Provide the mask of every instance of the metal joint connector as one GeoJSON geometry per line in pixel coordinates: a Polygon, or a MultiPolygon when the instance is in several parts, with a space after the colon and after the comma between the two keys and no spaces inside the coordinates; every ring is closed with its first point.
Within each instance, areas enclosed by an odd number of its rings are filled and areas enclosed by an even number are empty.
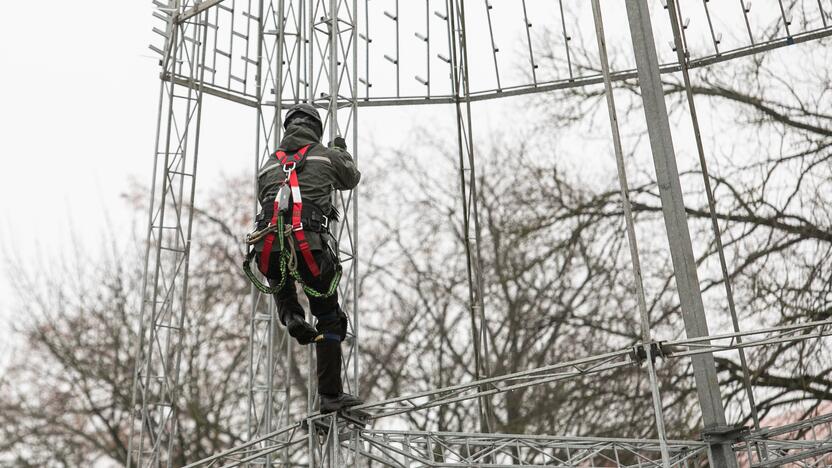
{"type": "Polygon", "coordinates": [[[701,433],[702,440],[710,444],[719,444],[731,442],[731,443],[739,441],[750,433],[750,429],[748,427],[740,426],[734,426],[726,425],[724,426],[714,426],[704,428],[701,433]]]}
{"type": "Polygon", "coordinates": [[[666,355],[664,351],[663,342],[654,341],[647,343],[639,343],[633,346],[629,354],[630,358],[635,362],[640,363],[644,362],[647,358],[647,348],[649,345],[651,361],[655,364],[657,357],[663,357],[666,355]]]}

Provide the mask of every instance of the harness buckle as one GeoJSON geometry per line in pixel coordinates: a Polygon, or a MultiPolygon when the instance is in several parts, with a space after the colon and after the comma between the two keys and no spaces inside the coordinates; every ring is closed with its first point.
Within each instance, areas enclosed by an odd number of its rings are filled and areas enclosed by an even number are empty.
{"type": "Polygon", "coordinates": [[[303,224],[304,223],[300,222],[296,225],[292,225],[292,230],[293,232],[302,231],[303,229],[303,224]]]}
{"type": "Polygon", "coordinates": [[[283,172],[287,174],[295,170],[297,163],[296,161],[289,161],[283,164],[283,172]]]}
{"type": "Polygon", "coordinates": [[[329,228],[329,219],[326,215],[322,215],[322,219],[321,224],[322,229],[328,230],[329,228]]]}

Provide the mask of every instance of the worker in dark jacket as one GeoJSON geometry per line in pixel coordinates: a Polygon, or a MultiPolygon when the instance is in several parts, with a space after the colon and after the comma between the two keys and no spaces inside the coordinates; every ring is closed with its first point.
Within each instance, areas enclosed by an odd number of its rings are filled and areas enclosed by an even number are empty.
{"type": "MultiPolygon", "coordinates": [[[[360,180],[360,174],[351,155],[347,152],[344,138],[338,137],[327,147],[320,143],[323,131],[322,121],[316,109],[308,104],[298,104],[289,109],[284,120],[285,133],[276,154],[293,155],[305,148],[302,160],[296,170],[302,201],[302,216],[303,232],[319,272],[315,276],[295,244],[296,267],[304,284],[317,291],[326,291],[332,284],[336,271],[340,271],[339,260],[335,254],[334,239],[329,231],[329,222],[337,220],[338,214],[333,204],[333,190],[349,190],[354,188],[360,180]]],[[[341,378],[341,342],[347,333],[347,316],[340,308],[337,292],[327,297],[321,297],[307,293],[311,312],[317,322],[315,328],[306,321],[304,311],[298,301],[295,281],[287,273],[285,283],[274,296],[281,322],[287,327],[289,334],[302,344],[316,343],[318,387],[321,412],[332,412],[363,403],[358,397],[344,393],[341,378]]],[[[273,155],[261,166],[258,178],[258,197],[262,208],[260,224],[272,217],[276,195],[286,177],[283,165],[273,155]]],[[[287,226],[291,224],[291,219],[287,217],[283,219],[287,226]]],[[[276,278],[267,278],[275,285],[276,278]]]]}

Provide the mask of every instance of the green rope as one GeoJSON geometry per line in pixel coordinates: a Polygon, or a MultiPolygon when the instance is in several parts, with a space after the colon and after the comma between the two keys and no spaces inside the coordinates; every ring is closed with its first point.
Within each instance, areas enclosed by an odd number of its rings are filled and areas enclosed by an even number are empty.
{"type": "Polygon", "coordinates": [[[325,292],[321,292],[309,286],[303,281],[297,268],[287,268],[293,253],[290,250],[284,247],[284,232],[282,219],[278,218],[278,230],[277,228],[278,245],[280,249],[280,280],[276,286],[268,286],[262,283],[251,270],[250,264],[256,253],[254,248],[248,253],[243,263],[243,270],[246,276],[259,291],[265,294],[276,294],[285,284],[287,276],[286,274],[287,270],[293,279],[301,285],[305,293],[309,296],[317,298],[327,298],[335,294],[342,275],[342,269],[340,264],[336,264],[336,272],[328,288],[325,292]]]}
{"type": "Polygon", "coordinates": [[[256,289],[265,294],[275,294],[285,285],[286,277],[285,270],[286,272],[286,257],[283,255],[280,256],[280,280],[277,285],[271,287],[264,284],[253,274],[250,265],[251,260],[255,255],[255,251],[251,250],[247,256],[243,263],[243,271],[247,277],[255,287],[256,289]]]}
{"type": "Polygon", "coordinates": [[[337,265],[335,274],[326,292],[320,292],[305,284],[301,278],[299,273],[296,269],[289,271],[293,279],[300,284],[307,295],[317,298],[327,298],[333,295],[336,291],[342,275],[342,270],[339,264],[337,265]]]}

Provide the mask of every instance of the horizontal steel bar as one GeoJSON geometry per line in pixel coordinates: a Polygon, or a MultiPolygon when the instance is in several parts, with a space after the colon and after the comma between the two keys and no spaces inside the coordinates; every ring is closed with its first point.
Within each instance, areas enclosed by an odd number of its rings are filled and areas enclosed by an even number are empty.
{"type": "MultiPolygon", "coordinates": [[[[829,413],[785,425],[772,428],[763,428],[757,431],[752,432],[742,438],[743,440],[752,441],[768,440],[774,437],[786,434],[810,427],[832,423],[832,413],[829,413]]],[[[828,435],[832,438],[832,433],[828,435]]]]}
{"type": "MultiPolygon", "coordinates": [[[[500,89],[490,89],[471,93],[469,101],[474,102],[526,95],[600,84],[604,80],[600,73],[572,79],[563,79],[535,84],[527,84],[500,89]]],[[[698,68],[780,48],[794,44],[806,42],[832,36],[832,26],[799,34],[790,38],[778,38],[766,42],[696,59],[690,61],[689,68],[698,68]]],[[[458,100],[465,103],[466,97],[455,98],[451,94],[430,96],[380,97],[363,97],[356,100],[357,107],[372,107],[452,104],[458,100]]],[[[204,89],[206,93],[252,107],[258,106],[252,96],[230,90],[223,90],[206,84],[204,89]]],[[[621,81],[638,77],[636,71],[631,69],[611,73],[611,81],[621,81]]],[[[660,70],[663,74],[681,71],[680,65],[675,62],[661,65],[660,70]]],[[[294,100],[286,99],[282,104],[287,107],[294,104],[294,100]]],[[[265,101],[264,105],[273,106],[275,101],[265,101]]],[[[342,104],[349,105],[351,101],[344,99],[342,104]]]]}
{"type": "MultiPolygon", "coordinates": [[[[409,460],[421,466],[442,467],[475,467],[488,468],[522,466],[534,467],[569,466],[589,466],[589,462],[596,457],[612,461],[605,453],[611,451],[639,454],[639,466],[662,466],[662,461],[659,457],[660,443],[656,440],[647,440],[629,443],[600,439],[563,443],[559,441],[532,439],[525,435],[481,434],[469,434],[461,437],[449,436],[445,433],[434,433],[426,437],[410,437],[406,435],[399,438],[391,437],[387,431],[375,431],[357,430],[360,440],[367,442],[369,452],[361,452],[364,456],[377,452],[374,458],[386,466],[409,466],[406,462],[402,464],[400,460],[409,460]],[[443,456],[438,460],[434,459],[434,449],[449,450],[443,455],[450,455],[450,459],[443,456]],[[646,455],[652,451],[657,458],[652,460],[646,455]],[[514,450],[527,451],[522,456],[514,450]]],[[[682,464],[693,457],[702,456],[707,452],[707,445],[699,441],[676,441],[682,443],[671,446],[672,466],[687,466],[682,464]]],[[[346,441],[341,445],[345,449],[354,449],[346,441]]]]}
{"type": "MultiPolygon", "coordinates": [[[[832,25],[787,37],[772,39],[768,41],[694,59],[689,62],[689,68],[697,68],[769,51],[787,46],[832,36],[832,25]]],[[[491,89],[472,92],[469,99],[473,102],[554,91],[603,83],[603,78],[600,73],[573,79],[564,79],[499,89],[491,89]]],[[[357,107],[405,106],[431,104],[454,104],[457,98],[449,95],[437,96],[367,97],[357,99],[357,107]]],[[[246,94],[209,87],[206,82],[205,92],[212,95],[251,107],[257,107],[256,101],[246,94]]],[[[208,0],[193,7],[177,17],[177,22],[181,22],[219,3],[224,0],[208,0]]],[[[636,71],[631,69],[611,73],[612,81],[619,81],[636,78],[636,71]]],[[[660,70],[663,74],[681,71],[680,63],[674,62],[661,65],[660,70]]],[[[292,105],[294,100],[286,100],[283,104],[292,105]]],[[[465,102],[466,97],[459,97],[460,102],[465,102]]],[[[218,49],[217,53],[231,55],[218,49]]],[[[273,105],[273,102],[264,102],[264,105],[273,105]]]]}
{"type": "Polygon", "coordinates": [[[784,326],[754,331],[744,331],[733,333],[707,336],[662,343],[663,349],[667,348],[671,351],[668,355],[672,357],[681,357],[707,353],[768,345],[786,342],[798,341],[832,335],[832,319],[824,321],[810,322],[804,324],[784,326]],[[736,338],[758,335],[764,333],[786,333],[807,330],[819,327],[818,332],[795,336],[787,335],[760,339],[755,341],[737,342],[736,338]],[[721,345],[711,343],[711,341],[730,339],[729,343],[721,345]],[[672,348],[689,346],[690,350],[675,352],[672,348]],[[692,348],[697,345],[702,347],[692,348]]]}
{"type": "Polygon", "coordinates": [[[251,462],[280,450],[283,450],[293,445],[306,441],[306,436],[296,439],[292,438],[280,444],[275,444],[252,454],[252,455],[230,463],[222,465],[220,468],[231,468],[239,466],[245,463],[251,462]]]}
{"type": "Polygon", "coordinates": [[[226,457],[231,456],[257,444],[285,433],[299,429],[301,426],[301,422],[297,422],[291,425],[283,427],[264,435],[251,440],[239,445],[203,459],[184,466],[183,468],[192,468],[204,465],[226,457]]]}
{"type": "MultiPolygon", "coordinates": [[[[813,449],[799,452],[781,457],[771,457],[771,458],[752,465],[752,468],[769,468],[786,466],[799,461],[819,456],[828,456],[831,451],[832,453],[832,442],[828,441],[820,445],[822,446],[813,449]]],[[[806,466],[815,466],[813,465],[803,465],[806,466]]],[[[768,456],[772,456],[770,452],[768,456]]]]}
{"type": "MultiPolygon", "coordinates": [[[[207,83],[202,83],[202,91],[206,94],[215,96],[250,107],[257,108],[258,106],[257,101],[245,98],[237,94],[231,93],[217,88],[207,83]]],[[[175,74],[171,79],[171,75],[162,75],[162,79],[166,81],[171,81],[178,85],[188,87],[195,90],[199,89],[200,84],[181,77],[175,74]]]]}
{"type": "MultiPolygon", "coordinates": [[[[469,447],[482,447],[504,445],[508,442],[522,442],[524,448],[552,449],[552,448],[581,450],[594,449],[599,450],[615,447],[634,450],[651,450],[658,451],[660,445],[658,440],[643,438],[625,438],[579,437],[525,434],[491,434],[452,432],[439,432],[392,430],[356,429],[363,439],[376,442],[372,437],[379,437],[388,443],[392,442],[413,445],[426,443],[428,439],[450,445],[457,444],[469,447]]],[[[184,468],[192,468],[212,463],[224,458],[242,454],[255,445],[288,433],[286,440],[276,440],[276,444],[257,451],[223,466],[232,467],[257,459],[303,441],[305,437],[295,438],[301,427],[301,423],[296,423],[197,462],[188,465],[184,468]]],[[[824,415],[812,419],[795,423],[772,430],[765,430],[743,438],[744,443],[758,441],[760,433],[775,434],[779,435],[797,430],[801,424],[811,424],[815,425],[828,422],[832,415],[824,415]]],[[[671,439],[666,441],[670,450],[682,454],[706,449],[707,444],[700,440],[683,440],[671,439]]],[[[811,450],[765,462],[757,466],[772,466],[790,459],[800,460],[816,455],[823,449],[828,451],[825,441],[803,441],[809,443],[814,442],[822,446],[813,445],[811,450]]],[[[350,440],[346,439],[342,442],[345,449],[350,449],[350,440]]],[[[311,423],[324,416],[318,415],[307,420],[311,423]]]]}
{"type": "MultiPolygon", "coordinates": [[[[529,84],[506,88],[485,90],[471,93],[470,101],[473,102],[554,91],[603,83],[603,77],[600,73],[588,76],[572,79],[564,79],[547,82],[541,82],[537,85],[529,84]]],[[[788,38],[779,38],[762,43],[692,60],[689,64],[689,68],[698,68],[791,45],[788,38]]],[[[450,95],[439,95],[437,96],[376,97],[366,97],[357,99],[357,107],[363,107],[406,106],[432,104],[453,104],[457,99],[450,95]]],[[[791,38],[795,44],[832,36],[832,27],[828,27],[796,35],[791,38]]],[[[637,78],[635,69],[614,72],[610,75],[613,82],[637,78]]],[[[664,74],[681,71],[680,65],[676,62],[662,65],[659,70],[664,74]]],[[[284,100],[284,106],[290,106],[295,102],[291,100],[284,100]]],[[[465,97],[459,97],[460,102],[465,102],[465,97]]],[[[274,105],[274,102],[268,102],[267,105],[274,105]]]]}
{"type": "MultiPolygon", "coordinates": [[[[392,398],[376,402],[367,403],[355,409],[376,410],[375,418],[400,414],[513,390],[615,369],[641,363],[632,359],[633,347],[644,347],[645,343],[637,343],[632,347],[609,353],[541,367],[437,389],[392,398]],[[429,400],[418,404],[413,401],[420,399],[429,400]],[[519,380],[526,380],[518,383],[512,383],[519,380]],[[395,404],[399,406],[389,407],[395,404]]],[[[779,342],[803,340],[804,336],[790,337],[768,338],[737,343],[735,339],[740,336],[745,337],[790,331],[805,330],[813,328],[822,328],[832,324],[830,320],[717,335],[662,343],[662,349],[669,349],[703,343],[705,347],[677,353],[668,353],[665,357],[676,358],[725,350],[768,345],[779,342]],[[709,340],[731,339],[731,343],[721,346],[708,345],[709,340]]],[[[808,338],[830,335],[831,331],[817,335],[807,335],[808,338]]]]}
{"type": "Polygon", "coordinates": [[[184,11],[176,17],[176,23],[180,24],[210,8],[219,4],[225,0],[206,0],[184,11]]]}
{"type": "MultiPolygon", "coordinates": [[[[601,73],[573,79],[564,79],[547,82],[541,82],[537,85],[527,84],[509,88],[484,90],[471,93],[470,101],[473,102],[554,91],[603,83],[603,77],[601,73]]],[[[689,68],[698,68],[791,45],[788,38],[780,38],[750,46],[696,59],[690,61],[689,68]]],[[[360,98],[356,104],[360,107],[395,106],[402,106],[428,104],[452,104],[456,102],[454,96],[413,96],[411,97],[380,97],[360,98]]],[[[807,42],[825,37],[832,36],[832,26],[792,36],[793,44],[807,42]]],[[[612,72],[611,77],[612,81],[620,81],[637,78],[637,73],[635,69],[612,72]]],[[[677,72],[681,70],[680,64],[674,62],[659,66],[662,74],[677,72]]],[[[465,97],[459,97],[461,102],[465,101],[465,97]]],[[[286,105],[293,102],[287,100],[286,105]]]]}
{"type": "MultiPolygon", "coordinates": [[[[393,438],[400,437],[433,437],[466,439],[476,444],[478,441],[513,440],[560,442],[579,444],[584,443],[588,444],[603,443],[630,444],[654,444],[657,448],[659,444],[659,439],[633,438],[561,436],[528,434],[484,433],[476,433],[433,431],[379,430],[375,429],[361,429],[361,434],[378,434],[393,438]]],[[[705,442],[698,440],[668,439],[667,444],[690,447],[707,446],[705,442]]]]}

